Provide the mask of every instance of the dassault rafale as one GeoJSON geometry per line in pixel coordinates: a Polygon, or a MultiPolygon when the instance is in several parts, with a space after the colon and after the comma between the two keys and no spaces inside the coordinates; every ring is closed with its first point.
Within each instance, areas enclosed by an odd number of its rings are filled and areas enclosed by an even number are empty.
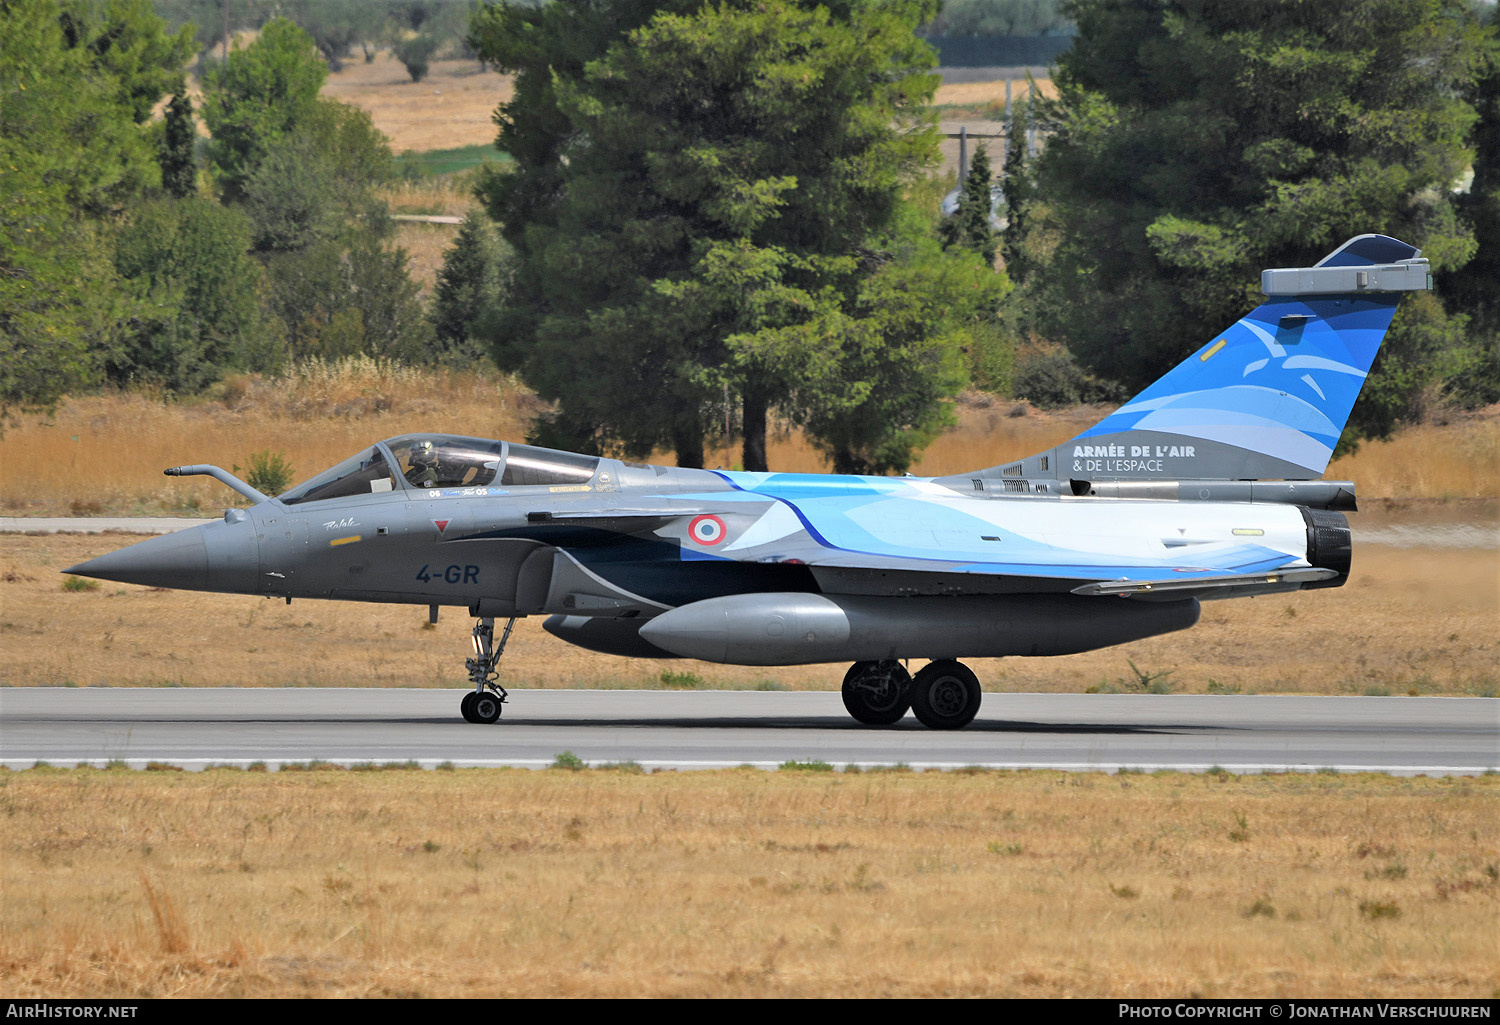
{"type": "Polygon", "coordinates": [[[507,697],[497,667],[517,618],[543,615],[549,633],[587,649],[628,657],[679,657],[743,665],[850,663],[841,688],[846,709],[860,723],[888,726],[911,710],[927,728],[956,729],[973,721],[981,702],[981,683],[959,658],[1080,653],[1193,626],[1203,601],[1341,586],[1350,572],[1353,483],[1320,480],[1403,292],[1431,288],[1429,266],[1416,249],[1391,237],[1362,234],[1311,267],[1264,270],[1266,300],[1102,421],[1055,449],[970,472],[929,478],[720,471],[659,466],[470,437],[417,433],[381,441],[273,499],[214,465],[179,466],[166,475],[211,475],[251,501],[216,521],[139,543],[72,567],[68,573],[145,585],[277,597],[396,603],[465,607],[476,622],[461,715],[470,722],[494,723],[507,697]],[[928,660],[913,676],[903,663],[928,660]]]}

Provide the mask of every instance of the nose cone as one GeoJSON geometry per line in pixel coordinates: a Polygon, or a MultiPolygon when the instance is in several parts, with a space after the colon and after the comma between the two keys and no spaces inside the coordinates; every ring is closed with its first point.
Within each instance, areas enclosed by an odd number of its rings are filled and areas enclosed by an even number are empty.
{"type": "Polygon", "coordinates": [[[258,547],[255,527],[247,522],[232,524],[214,522],[146,540],[66,569],[66,573],[128,583],[174,589],[243,593],[257,593],[258,547]]]}
{"type": "Polygon", "coordinates": [[[188,529],[149,539],[66,569],[66,573],[120,582],[177,589],[207,589],[208,561],[202,526],[188,529]]]}

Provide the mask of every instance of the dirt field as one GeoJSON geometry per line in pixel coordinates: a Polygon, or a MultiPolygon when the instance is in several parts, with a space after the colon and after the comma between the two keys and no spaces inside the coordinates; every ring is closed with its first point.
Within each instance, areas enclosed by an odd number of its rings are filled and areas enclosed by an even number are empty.
{"type": "MultiPolygon", "coordinates": [[[[514,96],[513,77],[482,68],[476,61],[432,60],[429,75],[422,82],[413,83],[402,65],[387,52],[381,52],[371,64],[358,59],[348,62],[342,72],[329,75],[322,94],[369,111],[376,127],[390,138],[394,152],[450,149],[493,142],[498,133],[492,117],[497,106],[514,96]]],[[[1005,85],[1004,81],[940,86],[933,102],[937,107],[958,108],[977,114],[1004,104],[1005,85]]],[[[1013,100],[1019,100],[1026,94],[1024,79],[1013,83],[1013,100]]],[[[1054,92],[1050,80],[1043,79],[1037,84],[1045,96],[1054,92]]]]}
{"type": "MultiPolygon", "coordinates": [[[[0,535],[0,686],[377,686],[460,688],[472,623],[462,609],[444,609],[437,627],[428,629],[426,608],[298,600],[289,605],[261,598],[167,591],[101,581],[94,590],[66,591],[60,569],[138,540],[126,535],[0,535]]],[[[1494,552],[1414,550],[1358,545],[1352,581],[1343,588],[1205,604],[1201,622],[1191,630],[1092,653],[1054,658],[974,659],[970,663],[990,692],[1130,691],[1137,678],[1128,664],[1158,674],[1177,693],[1451,694],[1497,696],[1500,600],[1494,552]]],[[[740,689],[835,689],[845,666],[735,667],[684,660],[634,660],[581,651],[545,634],[537,618],[520,621],[500,669],[506,687],[661,687],[663,669],[675,674],[669,685],[740,689]]]]}
{"type": "Polygon", "coordinates": [[[901,773],[728,772],[642,775],[625,771],[143,772],[29,770],[0,776],[0,989],[7,997],[628,996],[1428,997],[1493,999],[1500,994],[1500,780],[1389,777],[901,773]]]}
{"type": "MultiPolygon", "coordinates": [[[[492,118],[497,106],[513,97],[513,77],[485,69],[473,61],[440,60],[432,62],[429,78],[413,84],[400,63],[384,51],[371,63],[350,60],[343,71],[329,76],[322,94],[368,110],[377,128],[388,136],[394,152],[444,150],[467,146],[493,144],[498,130],[492,118]]],[[[405,223],[397,227],[395,242],[408,253],[411,276],[430,291],[442,262],[442,253],[456,235],[455,226],[405,223]]],[[[935,99],[944,122],[993,120],[1003,115],[1005,85],[1003,81],[941,86],[935,99]]],[[[394,213],[464,215],[475,203],[467,191],[438,185],[400,186],[383,191],[394,213]]],[[[959,161],[959,143],[945,138],[940,146],[942,162],[936,173],[954,178],[959,161]]],[[[987,144],[996,167],[1003,163],[1003,145],[992,141],[987,144]]],[[[1027,93],[1024,79],[1013,82],[1013,100],[1020,101],[1027,93]]],[[[1044,95],[1055,92],[1049,80],[1037,83],[1044,95]]]]}
{"type": "Polygon", "coordinates": [[[346,63],[343,71],[328,75],[322,95],[358,106],[370,113],[376,128],[388,136],[395,153],[447,149],[493,142],[498,131],[491,117],[498,105],[514,96],[512,77],[482,68],[476,61],[433,60],[427,77],[422,82],[412,82],[403,65],[388,52],[380,52],[370,64],[359,58],[346,63]]]}

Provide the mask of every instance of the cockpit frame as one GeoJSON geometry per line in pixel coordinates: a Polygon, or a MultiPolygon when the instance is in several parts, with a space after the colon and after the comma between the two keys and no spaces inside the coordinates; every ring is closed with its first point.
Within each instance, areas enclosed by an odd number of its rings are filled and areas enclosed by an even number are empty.
{"type": "Polygon", "coordinates": [[[283,505],[294,506],[370,494],[419,492],[427,496],[460,494],[474,495],[507,494],[514,488],[545,487],[575,487],[590,484],[598,470],[601,458],[468,436],[426,433],[402,435],[387,439],[289,489],[278,499],[283,505]]]}

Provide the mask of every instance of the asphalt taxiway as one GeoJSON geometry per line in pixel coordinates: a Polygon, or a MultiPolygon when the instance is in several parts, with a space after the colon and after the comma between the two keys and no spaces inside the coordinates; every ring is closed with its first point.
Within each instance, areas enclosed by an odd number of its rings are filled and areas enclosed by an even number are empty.
{"type": "Polygon", "coordinates": [[[0,688],[0,764],[23,769],[42,761],[58,766],[118,762],[137,768],[153,761],[197,770],[210,765],[323,761],[346,764],[414,761],[422,765],[546,767],[565,751],[590,764],[634,762],[646,768],[690,769],[819,761],[838,767],[904,764],[918,770],[972,766],[1078,770],[1368,771],[1410,775],[1467,775],[1500,770],[1500,702],[1486,698],[1257,696],[987,694],[977,720],[955,733],[926,730],[910,716],[892,728],[862,727],[847,716],[836,692],[515,690],[499,724],[471,725],[458,717],[459,690],[154,688],[0,688]]]}

